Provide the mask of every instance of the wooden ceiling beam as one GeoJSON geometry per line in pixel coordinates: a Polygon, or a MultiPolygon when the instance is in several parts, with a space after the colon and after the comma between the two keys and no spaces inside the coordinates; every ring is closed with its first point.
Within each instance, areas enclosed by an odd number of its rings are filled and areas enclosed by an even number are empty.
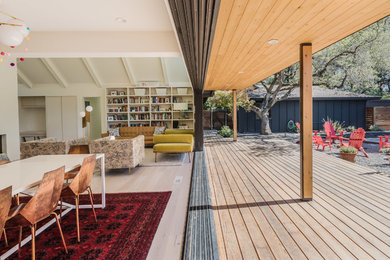
{"type": "Polygon", "coordinates": [[[32,81],[28,78],[26,74],[22,72],[20,68],[18,68],[17,71],[18,76],[21,78],[28,88],[32,88],[33,86],[33,85],[32,81]]]}
{"type": "Polygon", "coordinates": [[[137,84],[135,83],[137,83],[131,66],[128,62],[127,58],[121,58],[122,63],[125,69],[126,73],[128,79],[130,84],[135,85],[137,84]]]}
{"type": "Polygon", "coordinates": [[[55,65],[50,59],[46,58],[41,58],[40,60],[53,77],[61,87],[66,88],[68,87],[68,83],[67,82],[62,75],[55,65]]]}
{"type": "Polygon", "coordinates": [[[91,77],[95,83],[99,88],[102,88],[103,86],[102,82],[98,76],[98,75],[92,63],[89,58],[82,58],[82,61],[84,65],[89,73],[91,77]]]}
{"type": "Polygon", "coordinates": [[[161,69],[163,73],[163,77],[165,84],[170,84],[171,81],[170,80],[168,76],[167,70],[168,70],[166,62],[164,58],[162,57],[160,57],[160,61],[161,69]]]}

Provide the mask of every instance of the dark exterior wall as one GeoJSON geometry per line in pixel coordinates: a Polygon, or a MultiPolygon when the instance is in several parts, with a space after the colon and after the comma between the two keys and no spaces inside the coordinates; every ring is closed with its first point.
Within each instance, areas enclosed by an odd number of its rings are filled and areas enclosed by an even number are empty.
{"type": "MultiPolygon", "coordinates": [[[[356,127],[360,127],[365,128],[366,109],[366,100],[313,100],[313,130],[321,130],[323,124],[322,119],[326,119],[328,115],[333,120],[345,122],[345,126],[353,125],[356,127]]],[[[287,124],[289,120],[293,120],[295,122],[299,122],[299,100],[288,100],[276,103],[272,109],[270,125],[273,132],[287,132],[287,124]]],[[[256,116],[254,112],[247,112],[243,109],[239,109],[238,114],[238,131],[242,133],[245,132],[253,132],[260,133],[260,121],[256,116]]]]}

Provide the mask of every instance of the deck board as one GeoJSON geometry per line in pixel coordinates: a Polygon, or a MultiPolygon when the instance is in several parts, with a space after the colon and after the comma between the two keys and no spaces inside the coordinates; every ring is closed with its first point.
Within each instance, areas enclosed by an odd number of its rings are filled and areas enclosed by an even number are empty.
{"type": "Polygon", "coordinates": [[[286,141],[254,136],[240,136],[237,142],[218,137],[214,134],[206,134],[205,147],[218,244],[221,259],[322,259],[390,259],[390,199],[388,195],[390,188],[390,177],[378,174],[372,169],[353,164],[317,151],[313,153],[314,199],[310,202],[300,201],[299,156],[299,146],[286,141]]]}

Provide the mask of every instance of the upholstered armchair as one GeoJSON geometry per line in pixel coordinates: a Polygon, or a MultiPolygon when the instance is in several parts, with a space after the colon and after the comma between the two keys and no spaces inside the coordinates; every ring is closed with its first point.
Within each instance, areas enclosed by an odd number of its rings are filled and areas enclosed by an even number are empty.
{"type": "Polygon", "coordinates": [[[68,154],[71,145],[88,144],[87,139],[85,138],[79,138],[63,141],[57,141],[56,138],[47,138],[43,139],[26,142],[21,143],[21,159],[25,159],[31,157],[39,155],[51,155],[64,154],[68,154]]]}
{"type": "Polygon", "coordinates": [[[90,145],[90,152],[95,154],[100,153],[105,154],[105,168],[110,169],[129,168],[129,174],[131,173],[131,169],[139,165],[143,160],[145,156],[144,141],[144,135],[140,135],[136,137],[131,139],[120,139],[112,140],[108,137],[103,138],[92,141],[90,145]]]}

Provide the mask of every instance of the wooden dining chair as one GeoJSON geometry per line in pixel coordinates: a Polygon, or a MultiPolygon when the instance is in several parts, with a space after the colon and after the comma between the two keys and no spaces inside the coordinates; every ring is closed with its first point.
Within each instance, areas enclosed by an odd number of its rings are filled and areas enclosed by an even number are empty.
{"type": "Polygon", "coordinates": [[[12,199],[12,187],[10,186],[0,191],[0,241],[3,233],[4,233],[4,238],[6,247],[8,247],[8,243],[7,238],[4,227],[8,216],[11,205],[12,199]]]}
{"type": "Polygon", "coordinates": [[[5,226],[6,229],[19,227],[19,251],[20,251],[22,232],[22,227],[29,226],[31,230],[32,242],[32,259],[35,259],[35,236],[37,223],[45,219],[51,215],[55,217],[65,251],[68,253],[67,248],[60,224],[56,213],[55,212],[59,201],[64,180],[64,176],[65,166],[46,173],[45,174],[34,196],[26,203],[21,203],[10,210],[9,216],[5,226]]]}
{"type": "Polygon", "coordinates": [[[93,195],[91,187],[90,187],[95,166],[96,162],[96,155],[92,155],[84,159],[79,172],[74,176],[73,175],[73,180],[69,183],[64,184],[61,195],[60,214],[61,216],[63,198],[70,197],[75,198],[76,214],[77,236],[77,241],[80,242],[79,204],[79,197],[83,192],[88,191],[91,205],[95,220],[97,223],[97,218],[93,202],[93,195]]]}

